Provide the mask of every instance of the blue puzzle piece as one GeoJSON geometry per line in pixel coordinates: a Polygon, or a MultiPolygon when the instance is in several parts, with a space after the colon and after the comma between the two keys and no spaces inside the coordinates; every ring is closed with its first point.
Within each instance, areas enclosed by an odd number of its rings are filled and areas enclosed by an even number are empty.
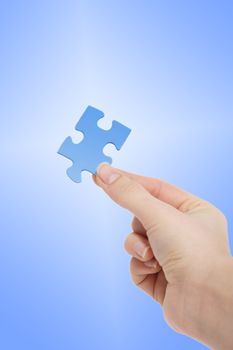
{"type": "Polygon", "coordinates": [[[84,135],[84,139],[78,144],[74,144],[71,137],[67,137],[58,151],[59,154],[71,160],[74,164],[69,168],[67,170],[67,175],[75,182],[81,182],[81,172],[85,170],[95,174],[99,164],[103,162],[112,163],[112,159],[103,154],[103,149],[107,143],[114,144],[118,151],[120,150],[131,131],[129,128],[116,121],[112,121],[112,126],[110,130],[104,130],[98,127],[97,124],[98,120],[104,117],[104,113],[94,107],[88,106],[75,128],[77,131],[81,131],[84,135]]]}

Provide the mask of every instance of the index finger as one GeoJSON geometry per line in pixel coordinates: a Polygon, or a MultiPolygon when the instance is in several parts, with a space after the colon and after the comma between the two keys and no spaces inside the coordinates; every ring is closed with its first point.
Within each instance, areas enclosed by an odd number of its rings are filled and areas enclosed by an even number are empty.
{"type": "Polygon", "coordinates": [[[185,203],[188,202],[192,203],[193,202],[201,201],[199,198],[173,185],[159,179],[148,177],[142,176],[128,172],[118,169],[118,171],[141,184],[151,195],[181,211],[186,212],[185,203]]]}

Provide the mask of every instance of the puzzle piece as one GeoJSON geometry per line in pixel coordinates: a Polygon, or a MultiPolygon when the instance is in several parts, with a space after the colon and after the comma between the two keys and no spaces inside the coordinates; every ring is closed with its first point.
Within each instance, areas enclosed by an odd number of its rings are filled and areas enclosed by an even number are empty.
{"type": "Polygon", "coordinates": [[[112,159],[109,157],[103,154],[103,148],[109,143],[114,145],[119,151],[131,132],[131,130],[122,124],[116,121],[112,121],[112,126],[110,130],[105,130],[98,127],[97,124],[98,120],[104,117],[104,113],[94,107],[88,106],[84,113],[76,125],[75,129],[82,132],[84,136],[83,140],[78,144],[74,144],[71,137],[67,137],[58,151],[59,154],[71,160],[74,164],[69,168],[67,170],[67,175],[75,182],[81,182],[81,172],[85,170],[95,174],[99,164],[103,162],[112,163],[112,159]]]}

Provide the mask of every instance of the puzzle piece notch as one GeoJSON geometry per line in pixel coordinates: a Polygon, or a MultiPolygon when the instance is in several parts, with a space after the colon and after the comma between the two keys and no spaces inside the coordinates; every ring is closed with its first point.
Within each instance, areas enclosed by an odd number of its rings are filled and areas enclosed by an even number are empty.
{"type": "Polygon", "coordinates": [[[119,151],[129,135],[131,130],[122,124],[113,120],[111,129],[107,130],[99,128],[97,124],[98,120],[104,117],[104,113],[94,107],[88,106],[75,127],[76,131],[80,131],[84,134],[84,138],[79,144],[74,144],[71,137],[67,137],[61,146],[58,153],[71,160],[74,164],[69,168],[67,170],[67,175],[75,182],[81,182],[81,172],[86,170],[94,174],[99,164],[103,162],[112,163],[112,159],[109,157],[103,154],[103,148],[108,144],[113,144],[119,151]]]}
{"type": "Polygon", "coordinates": [[[75,130],[82,132],[85,138],[86,133],[93,136],[93,137],[97,137],[101,134],[102,143],[103,147],[109,143],[114,144],[117,150],[120,150],[127,138],[131,130],[122,124],[114,120],[112,121],[112,125],[110,129],[106,130],[98,127],[97,122],[104,117],[104,113],[101,111],[89,105],[75,126],[75,130]],[[113,138],[114,142],[110,140],[113,138]]]}
{"type": "Polygon", "coordinates": [[[91,106],[88,106],[77,123],[75,127],[75,130],[80,131],[85,134],[86,133],[90,131],[90,129],[95,129],[97,125],[97,122],[104,117],[104,113],[101,111],[91,106]]]}
{"type": "Polygon", "coordinates": [[[65,157],[73,162],[72,166],[68,168],[66,172],[68,176],[72,180],[77,183],[81,182],[81,171],[88,171],[95,175],[97,167],[100,163],[104,162],[112,164],[112,158],[105,155],[101,152],[97,153],[94,158],[98,158],[98,162],[93,164],[93,157],[94,151],[91,159],[87,160],[85,153],[86,152],[82,150],[86,144],[80,145],[82,141],[78,144],[74,144],[71,137],[67,137],[61,146],[58,152],[61,155],[65,157]],[[82,166],[80,164],[86,164],[82,166]],[[75,160],[78,158],[78,161],[75,160]]]}

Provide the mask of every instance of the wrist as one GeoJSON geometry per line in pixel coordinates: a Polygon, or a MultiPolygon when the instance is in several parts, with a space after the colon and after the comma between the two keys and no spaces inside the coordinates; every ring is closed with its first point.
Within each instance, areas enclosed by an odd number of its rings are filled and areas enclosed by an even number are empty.
{"type": "Polygon", "coordinates": [[[191,283],[188,283],[185,287],[184,295],[189,295],[186,302],[184,302],[184,315],[186,314],[187,318],[184,322],[185,333],[212,348],[218,350],[229,350],[233,348],[233,334],[232,330],[233,318],[233,261],[232,257],[221,258],[215,259],[215,263],[211,264],[210,268],[202,268],[206,272],[201,274],[201,278],[197,279],[192,279],[191,283]]]}

